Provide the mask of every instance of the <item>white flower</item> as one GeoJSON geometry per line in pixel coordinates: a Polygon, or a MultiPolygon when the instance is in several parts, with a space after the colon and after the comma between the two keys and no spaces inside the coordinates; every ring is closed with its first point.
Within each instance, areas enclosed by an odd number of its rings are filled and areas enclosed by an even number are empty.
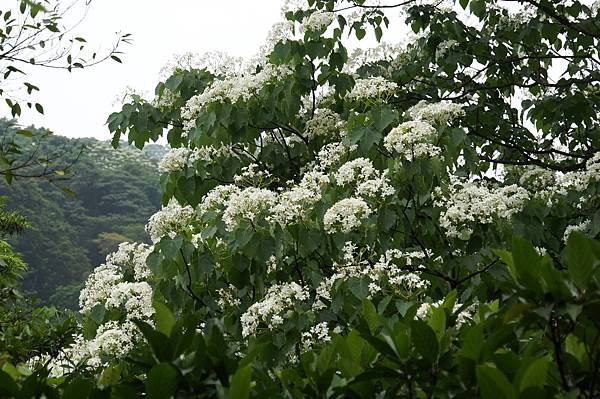
{"type": "Polygon", "coordinates": [[[312,140],[318,137],[322,137],[325,139],[332,139],[340,136],[340,132],[344,129],[344,123],[339,114],[336,113],[326,108],[320,108],[315,111],[314,117],[306,122],[304,131],[304,135],[308,140],[312,140]]]}
{"type": "Polygon", "coordinates": [[[127,319],[136,319],[149,320],[154,314],[154,309],[152,303],[152,298],[153,290],[147,282],[138,282],[134,283],[124,282],[115,285],[112,289],[110,295],[107,299],[105,305],[107,309],[114,308],[118,308],[122,306],[125,311],[127,319]]]}
{"type": "Polygon", "coordinates": [[[146,230],[154,243],[158,242],[163,236],[168,235],[173,236],[187,227],[191,222],[195,215],[194,209],[190,206],[186,206],[182,207],[176,200],[172,199],[167,205],[150,217],[148,224],[146,226],[146,230]]]}
{"type": "Polygon", "coordinates": [[[345,163],[337,171],[334,176],[338,185],[342,186],[359,181],[364,181],[374,176],[378,176],[378,171],[374,168],[372,163],[369,159],[361,157],[345,163]]]}
{"type": "Polygon", "coordinates": [[[231,231],[238,227],[239,223],[244,220],[254,223],[261,214],[269,213],[277,201],[277,194],[269,190],[253,187],[249,187],[241,191],[232,193],[227,202],[226,208],[223,213],[223,220],[226,224],[226,228],[231,231]]]}
{"type": "Polygon", "coordinates": [[[302,333],[302,352],[305,352],[311,349],[317,344],[323,344],[331,341],[331,338],[327,324],[327,322],[321,322],[311,327],[310,330],[302,333]]]}
{"type": "Polygon", "coordinates": [[[232,195],[236,195],[240,193],[240,188],[234,185],[219,185],[214,188],[207,193],[203,198],[201,203],[199,206],[200,213],[205,213],[209,211],[213,211],[222,210],[226,207],[229,199],[232,195]]]}
{"type": "Polygon", "coordinates": [[[339,142],[335,142],[324,145],[320,150],[318,154],[319,164],[320,168],[323,170],[327,169],[341,161],[343,157],[348,155],[359,147],[356,145],[347,146],[339,142]]]}
{"type": "Polygon", "coordinates": [[[242,332],[243,337],[256,334],[259,324],[263,323],[267,325],[267,328],[272,329],[283,324],[283,319],[280,314],[285,310],[291,309],[299,302],[306,301],[309,297],[308,291],[303,287],[292,281],[291,283],[279,284],[274,285],[269,288],[263,300],[255,303],[248,308],[245,313],[241,316],[242,332]]]}
{"type": "Polygon", "coordinates": [[[223,102],[228,101],[235,104],[239,101],[247,101],[268,83],[278,81],[292,74],[293,70],[288,65],[278,65],[266,64],[263,69],[259,72],[251,74],[231,76],[221,80],[216,80],[207,88],[202,93],[190,98],[181,112],[181,116],[184,121],[184,130],[187,131],[195,127],[195,121],[198,116],[205,105],[212,102],[223,102]]]}
{"type": "Polygon", "coordinates": [[[234,176],[234,182],[238,185],[254,185],[259,186],[266,182],[271,176],[271,172],[260,170],[259,165],[253,163],[249,165],[242,168],[240,173],[234,176]]]}
{"type": "Polygon", "coordinates": [[[152,274],[146,264],[146,260],[149,254],[152,252],[153,248],[143,243],[136,243],[123,242],[119,246],[117,251],[106,256],[106,264],[118,265],[122,267],[132,267],[134,274],[134,279],[137,281],[145,280],[152,274]]]}
{"type": "Polygon", "coordinates": [[[94,339],[88,343],[88,351],[94,356],[99,357],[103,355],[118,359],[127,355],[133,348],[136,342],[136,333],[137,327],[131,323],[126,323],[122,325],[115,321],[111,321],[99,326],[94,339]]]}
{"type": "Polygon", "coordinates": [[[438,60],[445,57],[448,51],[450,50],[458,44],[458,42],[452,39],[442,41],[438,46],[436,50],[435,56],[436,60],[438,60]]]}
{"type": "Polygon", "coordinates": [[[411,161],[417,158],[432,157],[441,154],[441,149],[433,144],[437,137],[437,132],[428,122],[420,121],[407,121],[392,129],[384,139],[384,145],[387,150],[393,153],[396,153],[408,160],[411,161]]]}
{"type": "Polygon", "coordinates": [[[379,195],[382,197],[387,197],[394,194],[395,190],[389,183],[387,177],[387,171],[385,171],[380,177],[376,177],[372,179],[367,180],[359,184],[356,189],[357,194],[363,197],[375,197],[379,195]]]}
{"type": "Polygon", "coordinates": [[[433,124],[438,124],[443,125],[448,124],[454,120],[465,115],[465,113],[461,105],[445,101],[434,103],[429,103],[423,100],[406,111],[414,121],[424,121],[433,124]]]}
{"type": "Polygon", "coordinates": [[[81,313],[87,313],[94,307],[99,304],[102,304],[110,295],[114,287],[119,283],[123,281],[124,277],[119,266],[109,264],[105,264],[96,268],[86,281],[84,288],[81,290],[79,298],[81,313]]]}
{"type": "MultiPolygon", "coordinates": [[[[435,308],[439,308],[443,303],[443,299],[433,303],[424,303],[420,305],[416,312],[415,319],[426,320],[429,316],[431,310],[435,308]]],[[[477,305],[474,303],[458,313],[456,321],[456,328],[459,329],[463,325],[472,319],[477,305]]],[[[455,313],[464,305],[460,303],[455,303],[453,307],[452,313],[455,313]]]]}
{"type": "Polygon", "coordinates": [[[489,186],[481,181],[468,182],[456,177],[451,176],[448,195],[444,196],[439,188],[434,193],[436,200],[435,205],[444,208],[440,216],[440,224],[446,231],[447,237],[456,237],[467,240],[471,235],[474,223],[489,224],[498,219],[509,219],[515,214],[521,211],[530,197],[528,191],[513,184],[497,188],[489,186]]]}
{"type": "Polygon", "coordinates": [[[191,152],[191,150],[187,148],[173,148],[168,151],[162,158],[159,163],[158,168],[160,173],[168,173],[183,170],[187,163],[188,158],[191,152]]]}
{"type": "Polygon", "coordinates": [[[331,234],[332,233],[339,232],[348,233],[356,228],[360,227],[362,220],[369,217],[372,212],[365,201],[359,198],[347,198],[339,201],[326,211],[324,218],[324,227],[326,232],[331,234]]]}
{"type": "Polygon", "coordinates": [[[575,231],[581,232],[585,232],[589,229],[591,224],[591,220],[585,220],[580,223],[575,225],[569,225],[565,230],[563,237],[563,242],[567,243],[569,236],[575,231]]]}
{"type": "Polygon", "coordinates": [[[241,304],[240,299],[236,297],[237,291],[236,287],[230,284],[227,289],[222,288],[218,289],[217,293],[219,297],[217,304],[221,310],[225,310],[227,307],[238,306],[241,304]]]}
{"type": "Polygon", "coordinates": [[[301,30],[302,32],[317,31],[321,31],[325,29],[332,23],[334,16],[334,12],[314,12],[302,23],[301,30]]]}
{"type": "Polygon", "coordinates": [[[347,98],[351,100],[367,100],[371,99],[380,100],[378,99],[386,100],[393,95],[394,92],[398,87],[396,83],[389,81],[382,77],[370,77],[372,78],[361,79],[357,79],[353,88],[350,93],[347,94],[347,98]]]}

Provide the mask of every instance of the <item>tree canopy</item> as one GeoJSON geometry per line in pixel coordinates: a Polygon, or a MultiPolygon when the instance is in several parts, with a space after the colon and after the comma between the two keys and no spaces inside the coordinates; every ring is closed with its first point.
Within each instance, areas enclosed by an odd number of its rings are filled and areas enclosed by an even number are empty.
{"type": "MultiPolygon", "coordinates": [[[[56,394],[86,386],[86,392],[127,397],[145,393],[150,397],[451,397],[513,398],[522,397],[595,397],[599,394],[600,352],[600,243],[594,240],[600,231],[600,170],[598,98],[600,26],[597,3],[568,0],[514,0],[405,1],[399,4],[311,0],[300,6],[288,5],[284,22],[275,26],[260,55],[235,69],[227,64],[174,69],[171,76],[157,85],[154,100],[137,96],[107,119],[115,147],[123,137],[140,148],[165,134],[172,148],[159,162],[163,207],[145,226],[153,245],[125,243],[91,274],[80,296],[81,334],[57,356],[40,356],[30,361],[36,371],[28,379],[40,391],[56,394]],[[349,52],[348,35],[384,41],[390,31],[406,24],[416,35],[404,45],[382,44],[374,49],[349,52]]],[[[18,395],[27,387],[15,372],[3,389],[18,395]]]]}

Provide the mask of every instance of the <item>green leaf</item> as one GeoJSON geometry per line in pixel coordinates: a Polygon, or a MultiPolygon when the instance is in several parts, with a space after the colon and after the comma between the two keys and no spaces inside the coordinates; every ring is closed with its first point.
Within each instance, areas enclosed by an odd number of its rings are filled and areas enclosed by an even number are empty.
{"type": "Polygon", "coordinates": [[[483,399],[509,399],[516,398],[516,394],[514,388],[504,374],[499,370],[497,368],[490,365],[484,364],[476,367],[476,376],[479,389],[483,399]]]}
{"type": "Polygon", "coordinates": [[[599,244],[588,238],[579,232],[573,232],[569,237],[565,253],[565,259],[569,274],[577,287],[583,290],[587,287],[590,282],[591,277],[599,263],[598,260],[599,244]]]}
{"type": "Polygon", "coordinates": [[[4,371],[0,369],[0,392],[8,396],[6,397],[16,397],[19,390],[18,386],[14,380],[4,371]]]}
{"type": "Polygon", "coordinates": [[[44,114],[44,110],[42,105],[38,103],[36,103],[35,106],[36,109],[40,114],[44,114]]]}
{"type": "Polygon", "coordinates": [[[373,112],[374,124],[375,128],[381,131],[388,127],[395,120],[396,116],[396,112],[388,107],[383,107],[373,112]]]}
{"type": "Polygon", "coordinates": [[[250,364],[239,368],[233,376],[231,380],[231,385],[228,398],[233,399],[246,399],[249,397],[251,386],[251,381],[252,369],[250,364]]]}
{"type": "Polygon", "coordinates": [[[111,55],[111,59],[112,59],[117,62],[120,63],[122,63],[122,60],[118,57],[114,55],[111,55]]]}
{"type": "Polygon", "coordinates": [[[526,389],[530,387],[543,387],[546,382],[549,361],[547,357],[543,357],[534,360],[529,364],[523,373],[520,377],[519,382],[519,391],[522,392],[526,389]]]}
{"type": "Polygon", "coordinates": [[[161,302],[155,301],[154,303],[156,326],[159,331],[167,336],[170,336],[172,328],[175,324],[176,320],[173,314],[167,306],[161,302]]]}
{"type": "Polygon", "coordinates": [[[174,397],[178,384],[177,380],[178,374],[177,370],[169,363],[159,363],[151,369],[147,376],[145,383],[146,394],[149,399],[166,399],[174,397]]]}
{"type": "Polygon", "coordinates": [[[365,30],[361,28],[357,28],[355,31],[356,36],[358,40],[360,40],[365,37],[366,33],[366,31],[365,30]]]}
{"type": "Polygon", "coordinates": [[[461,351],[462,355],[476,362],[478,361],[484,344],[484,339],[483,330],[482,326],[478,324],[471,327],[465,332],[462,338],[462,342],[461,351]]]}
{"type": "Polygon", "coordinates": [[[363,311],[362,313],[364,318],[368,325],[370,331],[373,335],[377,329],[378,323],[378,315],[375,307],[372,302],[367,299],[363,299],[363,311]]]}
{"type": "Polygon", "coordinates": [[[63,393],[63,399],[79,399],[88,398],[93,388],[93,383],[89,380],[81,378],[75,378],[67,387],[63,393]]]}
{"type": "Polygon", "coordinates": [[[160,362],[170,361],[172,356],[172,349],[169,343],[168,337],[162,333],[153,329],[150,325],[142,321],[138,320],[133,321],[140,330],[149,344],[157,360],[160,362]]]}
{"type": "Polygon", "coordinates": [[[411,321],[411,339],[417,351],[426,359],[432,362],[437,358],[439,350],[439,344],[435,333],[424,321],[418,320],[411,321]]]}
{"type": "Polygon", "coordinates": [[[430,312],[430,315],[427,321],[427,323],[432,329],[435,333],[438,339],[438,342],[441,342],[446,330],[446,315],[444,307],[438,306],[440,307],[433,307],[430,312]]]}

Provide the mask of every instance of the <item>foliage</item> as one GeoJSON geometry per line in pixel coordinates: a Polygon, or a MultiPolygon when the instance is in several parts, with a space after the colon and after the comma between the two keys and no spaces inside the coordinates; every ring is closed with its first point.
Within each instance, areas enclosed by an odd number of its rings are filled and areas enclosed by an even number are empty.
{"type": "MultiPolygon", "coordinates": [[[[78,292],[85,278],[98,263],[122,241],[133,240],[143,241],[147,239],[144,230],[144,222],[161,205],[155,157],[163,150],[159,145],[155,150],[156,154],[125,148],[114,152],[108,144],[91,139],[70,139],[51,135],[38,144],[48,153],[60,153],[67,162],[77,157],[77,163],[66,176],[69,180],[24,179],[15,184],[0,186],[0,194],[5,195],[8,208],[19,209],[32,225],[20,235],[9,239],[18,251],[22,253],[29,269],[24,277],[23,286],[31,293],[35,293],[46,302],[55,294],[50,303],[76,309],[78,292]],[[121,241],[110,244],[101,237],[110,237],[121,241]]],[[[20,146],[26,152],[35,148],[24,140],[20,146]]]]}
{"type": "MultiPolygon", "coordinates": [[[[115,146],[123,135],[140,148],[166,131],[172,149],[160,162],[163,209],[150,218],[147,228],[154,247],[125,244],[91,275],[82,294],[83,336],[59,355],[34,369],[35,388],[64,393],[77,381],[96,395],[167,397],[407,397],[558,398],[598,396],[600,371],[600,243],[594,240],[600,231],[598,125],[598,9],[576,1],[522,0],[516,14],[492,0],[459,0],[452,9],[437,1],[409,1],[387,6],[356,2],[310,0],[308,6],[286,12],[287,24],[279,25],[262,58],[241,72],[225,73],[218,68],[178,69],[157,87],[154,101],[136,97],[108,119],[115,146]],[[385,12],[401,6],[407,23],[419,35],[405,47],[390,51],[385,46],[350,60],[344,42],[349,31],[361,40],[369,31],[380,41],[392,21],[385,12]],[[153,272],[140,282],[136,273],[144,264],[153,272]],[[153,308],[149,310],[148,287],[151,283],[153,308]],[[128,317],[130,307],[145,317],[128,317]]],[[[5,375],[1,387],[17,396],[34,385],[28,379],[5,375]]]]}
{"type": "MultiPolygon", "coordinates": [[[[9,362],[24,362],[33,356],[45,353],[55,353],[69,342],[75,326],[73,318],[58,312],[53,308],[40,307],[28,297],[22,293],[19,280],[27,268],[20,255],[14,252],[9,244],[4,240],[6,235],[16,233],[15,225],[11,224],[0,230],[1,235],[0,244],[0,367],[9,362]]],[[[10,219],[14,219],[15,214],[0,210],[0,218],[5,218],[7,213],[10,219]]],[[[23,218],[19,215],[17,219],[20,229],[26,224],[23,218]]]]}

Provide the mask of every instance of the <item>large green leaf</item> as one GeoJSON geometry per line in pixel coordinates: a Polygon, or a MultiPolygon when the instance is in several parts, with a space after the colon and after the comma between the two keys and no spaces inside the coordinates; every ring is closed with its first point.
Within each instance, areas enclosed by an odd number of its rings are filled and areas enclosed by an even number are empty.
{"type": "Polygon", "coordinates": [[[516,393],[512,385],[503,373],[494,366],[485,364],[486,365],[480,365],[476,367],[476,376],[479,390],[483,399],[512,399],[517,397],[516,393]]]}
{"type": "Polygon", "coordinates": [[[145,383],[146,394],[149,399],[168,399],[174,397],[178,383],[178,372],[170,363],[159,363],[150,370],[147,376],[145,383]]]}

